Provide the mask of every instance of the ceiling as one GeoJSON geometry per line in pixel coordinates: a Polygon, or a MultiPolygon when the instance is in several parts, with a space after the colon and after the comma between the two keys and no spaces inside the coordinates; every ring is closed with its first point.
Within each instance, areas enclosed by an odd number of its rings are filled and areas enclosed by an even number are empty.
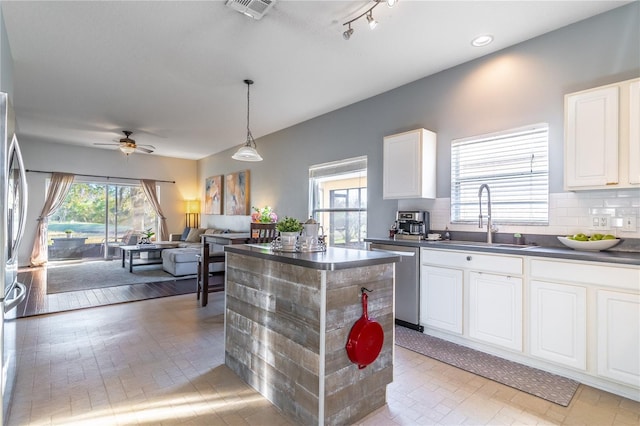
{"type": "Polygon", "coordinates": [[[158,155],[196,160],[243,143],[246,139],[247,90],[243,80],[249,78],[256,82],[251,88],[251,130],[255,139],[517,43],[628,3],[623,1],[400,1],[392,10],[383,3],[373,10],[379,26],[370,31],[364,18],[353,23],[354,33],[349,42],[342,39],[343,23],[372,7],[373,1],[298,1],[278,0],[262,20],[254,20],[225,6],[225,1],[1,1],[14,64],[14,102],[21,138],[87,146],[120,138],[122,130],[132,130],[137,144],[153,144],[158,155]],[[474,35],[491,33],[496,41],[479,49],[469,44],[474,35]]]}

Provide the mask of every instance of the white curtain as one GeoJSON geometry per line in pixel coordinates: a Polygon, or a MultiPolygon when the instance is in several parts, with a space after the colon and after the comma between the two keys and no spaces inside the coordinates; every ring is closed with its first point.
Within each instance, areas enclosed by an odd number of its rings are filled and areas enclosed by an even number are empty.
{"type": "Polygon", "coordinates": [[[38,218],[38,224],[31,256],[30,259],[31,266],[40,266],[46,264],[48,261],[47,230],[48,226],[48,217],[54,213],[60,206],[66,197],[74,180],[74,174],[59,173],[55,172],[52,175],[46,200],[40,216],[38,218]]]}
{"type": "Polygon", "coordinates": [[[152,180],[147,180],[143,179],[141,182],[142,187],[148,200],[152,205],[156,213],[160,219],[158,233],[160,241],[168,241],[169,239],[166,222],[166,218],[163,213],[161,209],[159,201],[157,196],[156,185],[156,181],[152,180]]]}

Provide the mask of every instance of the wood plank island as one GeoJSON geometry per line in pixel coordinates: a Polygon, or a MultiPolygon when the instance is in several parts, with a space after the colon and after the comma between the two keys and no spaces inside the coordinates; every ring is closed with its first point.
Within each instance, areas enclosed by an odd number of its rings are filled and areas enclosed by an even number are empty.
{"type": "Polygon", "coordinates": [[[331,247],[320,253],[282,253],[270,251],[269,245],[238,245],[225,247],[226,259],[225,364],[291,418],[296,424],[315,425],[340,425],[353,423],[386,403],[386,386],[393,378],[394,334],[393,290],[394,282],[394,263],[401,259],[394,254],[331,247]],[[350,361],[345,348],[352,326],[362,316],[361,287],[370,289],[368,304],[369,317],[379,322],[384,330],[384,342],[380,355],[373,363],[362,369],[350,361]]]}

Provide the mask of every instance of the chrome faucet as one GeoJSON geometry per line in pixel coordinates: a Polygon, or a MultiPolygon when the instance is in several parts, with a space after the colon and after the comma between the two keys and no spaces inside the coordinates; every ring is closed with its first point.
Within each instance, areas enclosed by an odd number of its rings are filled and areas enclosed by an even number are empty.
{"type": "Polygon", "coordinates": [[[491,202],[490,189],[488,184],[482,184],[479,189],[478,195],[479,199],[479,228],[483,228],[482,203],[482,195],[483,189],[486,189],[487,195],[487,243],[492,244],[492,233],[493,229],[491,221],[491,202]]]}

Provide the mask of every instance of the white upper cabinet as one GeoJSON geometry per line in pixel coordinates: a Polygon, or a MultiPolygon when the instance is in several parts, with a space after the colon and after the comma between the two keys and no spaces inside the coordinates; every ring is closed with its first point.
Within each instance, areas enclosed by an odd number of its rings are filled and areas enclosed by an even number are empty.
{"type": "Polygon", "coordinates": [[[630,82],[629,89],[629,155],[628,159],[629,175],[629,180],[630,184],[640,185],[640,79],[630,82]]]}
{"type": "Polygon", "coordinates": [[[640,98],[638,94],[640,79],[636,79],[565,95],[565,190],[614,188],[629,188],[640,184],[640,127],[640,98]]]}
{"type": "Polygon", "coordinates": [[[419,129],[385,137],[383,144],[383,199],[436,198],[436,134],[426,129],[419,129]]]}

